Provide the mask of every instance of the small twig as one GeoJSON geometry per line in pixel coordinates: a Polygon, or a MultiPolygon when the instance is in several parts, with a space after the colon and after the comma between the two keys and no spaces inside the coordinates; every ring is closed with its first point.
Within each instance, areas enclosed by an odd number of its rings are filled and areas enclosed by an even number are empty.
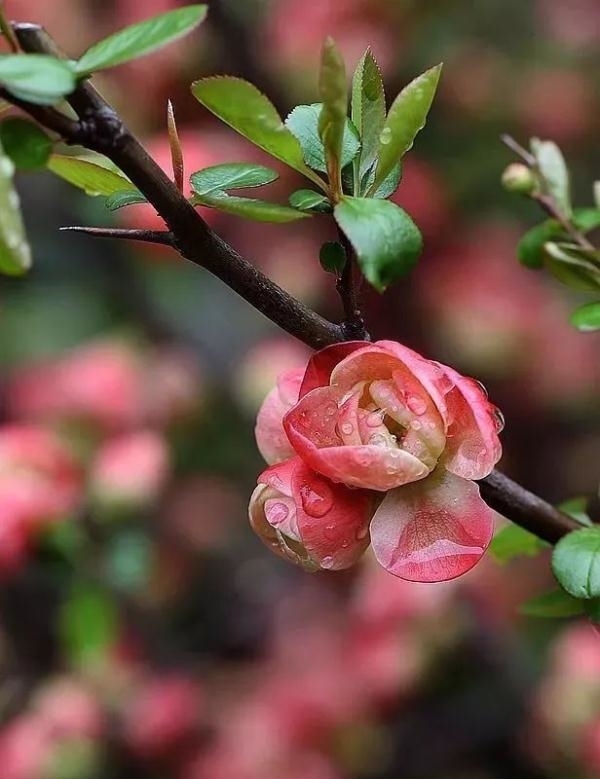
{"type": "Polygon", "coordinates": [[[355,272],[356,260],[354,249],[343,232],[338,229],[338,238],[344,249],[346,256],[346,261],[341,274],[337,282],[336,287],[342,303],[344,314],[344,319],[342,326],[346,340],[370,340],[370,336],[366,328],[359,304],[355,272]]]}
{"type": "Polygon", "coordinates": [[[534,155],[532,154],[523,147],[511,136],[507,134],[503,134],[501,137],[501,141],[512,151],[525,162],[528,166],[532,167],[536,165],[536,161],[534,155]]]}
{"type": "Polygon", "coordinates": [[[535,194],[531,197],[551,218],[555,219],[579,246],[584,250],[595,252],[596,248],[575,226],[571,220],[565,215],[557,205],[553,198],[547,195],[535,194]]]}
{"type": "Polygon", "coordinates": [[[96,237],[145,242],[173,247],[174,245],[174,238],[171,232],[165,231],[158,231],[134,229],[119,229],[83,226],[65,226],[58,229],[61,231],[82,233],[96,237]]]}

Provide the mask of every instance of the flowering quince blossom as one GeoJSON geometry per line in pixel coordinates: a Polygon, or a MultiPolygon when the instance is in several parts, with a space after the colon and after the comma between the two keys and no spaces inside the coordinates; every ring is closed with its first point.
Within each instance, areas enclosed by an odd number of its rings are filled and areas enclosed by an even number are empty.
{"type": "Polygon", "coordinates": [[[500,412],[489,401],[482,385],[393,341],[349,342],[325,348],[312,356],[305,370],[293,370],[282,375],[258,412],[256,431],[258,448],[270,467],[260,475],[248,509],[252,526],[265,543],[277,552],[309,570],[346,568],[355,563],[371,542],[377,561],[394,576],[413,581],[440,581],[455,578],[472,568],[485,552],[493,533],[493,512],[481,498],[475,481],[488,475],[502,455],[498,434],[504,425],[500,412]]]}

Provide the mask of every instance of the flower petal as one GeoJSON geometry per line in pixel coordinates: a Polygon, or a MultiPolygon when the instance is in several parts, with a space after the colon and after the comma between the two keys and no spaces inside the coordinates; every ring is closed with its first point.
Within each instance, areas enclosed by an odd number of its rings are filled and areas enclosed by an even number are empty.
{"type": "Polygon", "coordinates": [[[349,341],[332,345],[324,348],[313,354],[309,361],[305,371],[299,397],[301,398],[312,390],[329,384],[331,374],[336,365],[353,352],[369,344],[368,342],[358,341],[349,341]]]}
{"type": "Polygon", "coordinates": [[[447,445],[443,458],[443,466],[451,472],[466,479],[482,479],[490,473],[503,454],[498,434],[503,426],[503,419],[498,409],[490,403],[483,387],[475,380],[461,375],[448,366],[440,366],[453,382],[454,387],[447,395],[448,420],[447,445]]]}
{"type": "Polygon", "coordinates": [[[439,469],[426,479],[391,491],[378,508],[371,523],[371,541],[376,558],[385,569],[399,578],[420,582],[434,582],[452,579],[465,573],[475,565],[484,553],[493,535],[494,513],[481,499],[477,484],[439,469]]]}
{"type": "Polygon", "coordinates": [[[301,383],[304,373],[304,369],[293,369],[282,374],[278,379],[277,384],[266,397],[258,413],[255,429],[255,436],[258,448],[265,461],[270,464],[281,462],[293,456],[294,452],[283,428],[282,420],[285,414],[297,401],[301,383]]]}

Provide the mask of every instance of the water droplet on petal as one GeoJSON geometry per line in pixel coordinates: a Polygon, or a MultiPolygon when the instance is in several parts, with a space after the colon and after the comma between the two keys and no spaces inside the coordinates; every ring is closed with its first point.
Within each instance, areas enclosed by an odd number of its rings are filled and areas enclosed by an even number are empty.
{"type": "Polygon", "coordinates": [[[368,533],[368,527],[366,524],[364,527],[360,528],[357,532],[356,536],[357,540],[362,540],[367,537],[368,533]]]}
{"type": "Polygon", "coordinates": [[[486,388],[483,383],[478,380],[475,380],[475,381],[479,386],[486,398],[488,397],[488,392],[486,388]]]}
{"type": "Polygon", "coordinates": [[[300,486],[300,497],[304,511],[310,516],[317,518],[323,517],[331,510],[334,500],[332,490],[322,481],[315,481],[315,483],[305,483],[300,486]]]}
{"type": "Polygon", "coordinates": [[[415,395],[413,396],[408,396],[406,402],[408,407],[414,414],[418,415],[422,415],[426,412],[427,408],[427,403],[421,398],[415,395]]]}
{"type": "Polygon", "coordinates": [[[350,422],[346,422],[341,425],[340,429],[343,435],[349,436],[352,435],[352,434],[354,430],[353,426],[350,422]]]}
{"type": "Polygon", "coordinates": [[[367,426],[374,428],[379,427],[382,423],[383,417],[384,415],[382,411],[376,411],[369,414],[366,420],[367,426]]]}
{"type": "Polygon", "coordinates": [[[416,419],[411,422],[410,427],[414,430],[419,430],[422,428],[422,424],[418,419],[417,421],[416,419]]]}
{"type": "Polygon", "coordinates": [[[327,556],[322,559],[320,564],[322,568],[327,570],[332,568],[334,564],[334,560],[332,556],[327,556]]]}
{"type": "Polygon", "coordinates": [[[270,525],[276,527],[285,522],[289,515],[289,508],[285,503],[273,501],[267,501],[265,504],[265,515],[270,525]]]}

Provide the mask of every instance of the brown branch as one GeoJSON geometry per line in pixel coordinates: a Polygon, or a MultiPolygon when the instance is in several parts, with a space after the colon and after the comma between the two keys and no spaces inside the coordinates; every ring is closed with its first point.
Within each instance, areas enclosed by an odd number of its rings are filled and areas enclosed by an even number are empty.
{"type": "MultiPolygon", "coordinates": [[[[209,270],[256,308],[285,330],[314,348],[342,341],[348,337],[347,328],[329,322],[293,298],[271,281],[212,232],[185,198],[89,82],[83,82],[67,100],[81,120],[74,123],[73,137],[68,126],[64,135],[67,141],[82,143],[90,149],[106,155],[129,177],[166,222],[172,236],[173,244],[183,257],[209,270]]],[[[575,521],[495,470],[490,476],[480,482],[482,495],[492,508],[543,539],[554,542],[579,526],[575,521]]],[[[41,27],[34,25],[16,25],[15,32],[24,51],[58,54],[57,47],[41,27]]],[[[341,285],[348,314],[353,318],[360,314],[355,303],[353,281],[349,275],[341,285]]],[[[21,107],[33,116],[33,106],[22,103],[21,107]]]]}
{"type": "Polygon", "coordinates": [[[371,340],[360,309],[356,279],[356,255],[350,242],[344,233],[338,228],[338,238],[344,249],[346,260],[343,270],[337,282],[336,287],[342,303],[344,314],[344,320],[342,324],[346,340],[371,340]]]}

